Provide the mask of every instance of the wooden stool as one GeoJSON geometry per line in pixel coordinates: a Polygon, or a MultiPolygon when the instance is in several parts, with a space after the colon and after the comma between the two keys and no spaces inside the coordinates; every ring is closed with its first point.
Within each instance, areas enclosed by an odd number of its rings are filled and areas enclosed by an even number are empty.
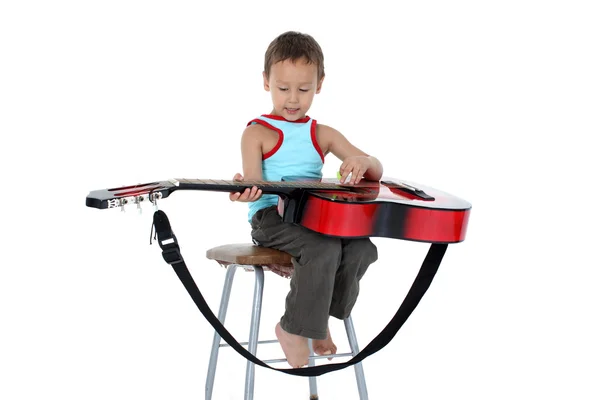
{"type": "MultiPolygon", "coordinates": [[[[290,277],[293,271],[293,266],[290,255],[284,252],[251,244],[231,244],[213,248],[207,251],[207,258],[215,260],[227,269],[218,315],[219,321],[224,324],[235,270],[239,267],[255,272],[254,300],[253,301],[249,341],[239,343],[248,346],[248,351],[256,356],[257,344],[278,343],[278,339],[272,340],[258,341],[258,337],[264,282],[264,270],[271,271],[283,277],[290,277]]],[[[359,350],[351,316],[343,320],[346,331],[351,352],[332,355],[315,356],[312,350],[312,343],[309,338],[310,355],[309,360],[309,366],[314,366],[317,358],[356,356],[359,350]]],[[[212,396],[219,347],[229,347],[226,343],[221,344],[221,337],[215,332],[212,345],[205,390],[206,400],[210,400],[212,396]]],[[[246,371],[245,400],[253,400],[254,382],[254,363],[248,360],[246,371]]],[[[362,364],[358,363],[354,365],[360,400],[367,400],[368,396],[362,364]]],[[[318,400],[316,377],[309,377],[310,400],[318,400]]],[[[283,359],[262,360],[266,363],[287,362],[283,359]]]]}

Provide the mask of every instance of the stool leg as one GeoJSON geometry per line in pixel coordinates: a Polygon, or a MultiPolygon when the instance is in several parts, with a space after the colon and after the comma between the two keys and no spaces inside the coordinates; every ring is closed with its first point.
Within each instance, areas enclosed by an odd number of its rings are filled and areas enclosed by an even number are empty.
{"type": "MultiPolygon", "coordinates": [[[[316,377],[317,376],[309,376],[309,378],[310,400],[318,400],[317,384],[316,377]]],[[[310,352],[310,356],[314,356],[314,353],[312,345],[312,339],[309,339],[308,342],[310,352]]],[[[315,360],[310,358],[309,357],[309,360],[308,367],[315,366],[315,360]]]]}
{"type": "MultiPolygon", "coordinates": [[[[257,349],[260,320],[264,280],[264,272],[261,266],[254,266],[255,277],[254,298],[253,302],[251,322],[250,332],[248,344],[248,350],[251,354],[256,355],[257,349]]],[[[247,361],[246,378],[245,395],[244,400],[253,400],[255,368],[255,364],[251,361],[247,361]]]]}
{"type": "MultiPolygon", "coordinates": [[[[359,395],[360,400],[368,400],[368,396],[362,362],[360,362],[354,365],[359,395]]],[[[359,349],[357,340],[352,320],[350,315],[348,318],[344,319],[344,323],[349,343],[353,356],[355,356],[359,353],[359,349]]]]}
{"type": "MultiPolygon", "coordinates": [[[[209,363],[205,388],[205,400],[211,400],[218,356],[219,346],[221,338],[215,330],[212,346],[209,363]]],[[[218,313],[218,320],[224,325],[229,300],[232,286],[233,279],[236,269],[236,265],[232,264],[228,266],[224,283],[220,305],[218,313]]]]}

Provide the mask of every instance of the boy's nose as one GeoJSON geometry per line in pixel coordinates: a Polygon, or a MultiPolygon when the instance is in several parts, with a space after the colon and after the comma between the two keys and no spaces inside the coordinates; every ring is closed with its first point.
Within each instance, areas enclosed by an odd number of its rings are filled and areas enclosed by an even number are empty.
{"type": "Polygon", "coordinates": [[[298,96],[296,92],[295,91],[291,91],[290,95],[289,100],[291,103],[296,103],[298,99],[298,96]]]}

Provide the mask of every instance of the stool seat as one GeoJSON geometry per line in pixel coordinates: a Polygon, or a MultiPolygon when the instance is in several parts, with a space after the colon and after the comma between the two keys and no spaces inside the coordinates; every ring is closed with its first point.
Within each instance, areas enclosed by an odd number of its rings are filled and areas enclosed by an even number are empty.
{"type": "Polygon", "coordinates": [[[206,255],[208,259],[215,260],[222,264],[259,265],[278,265],[288,267],[292,267],[291,256],[286,252],[247,243],[241,244],[228,244],[212,248],[207,251],[206,255]]]}

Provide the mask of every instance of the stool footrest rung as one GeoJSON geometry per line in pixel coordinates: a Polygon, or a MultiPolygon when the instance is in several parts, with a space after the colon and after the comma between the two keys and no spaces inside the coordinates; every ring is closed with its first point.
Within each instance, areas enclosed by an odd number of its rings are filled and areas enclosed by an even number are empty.
{"type": "MultiPolygon", "coordinates": [[[[278,343],[278,340],[276,339],[271,339],[273,340],[268,340],[258,341],[257,344],[261,344],[278,343]]],[[[230,347],[230,345],[226,343],[221,343],[220,342],[219,347],[230,347]]],[[[244,346],[248,345],[248,342],[239,342],[240,345],[244,346]]]]}
{"type": "MultiPolygon", "coordinates": [[[[310,355],[309,360],[328,358],[349,357],[353,356],[353,353],[338,353],[340,354],[326,355],[319,355],[311,356],[310,355]]],[[[283,358],[281,359],[275,359],[263,360],[264,363],[270,363],[287,362],[287,358],[283,358]]]]}

